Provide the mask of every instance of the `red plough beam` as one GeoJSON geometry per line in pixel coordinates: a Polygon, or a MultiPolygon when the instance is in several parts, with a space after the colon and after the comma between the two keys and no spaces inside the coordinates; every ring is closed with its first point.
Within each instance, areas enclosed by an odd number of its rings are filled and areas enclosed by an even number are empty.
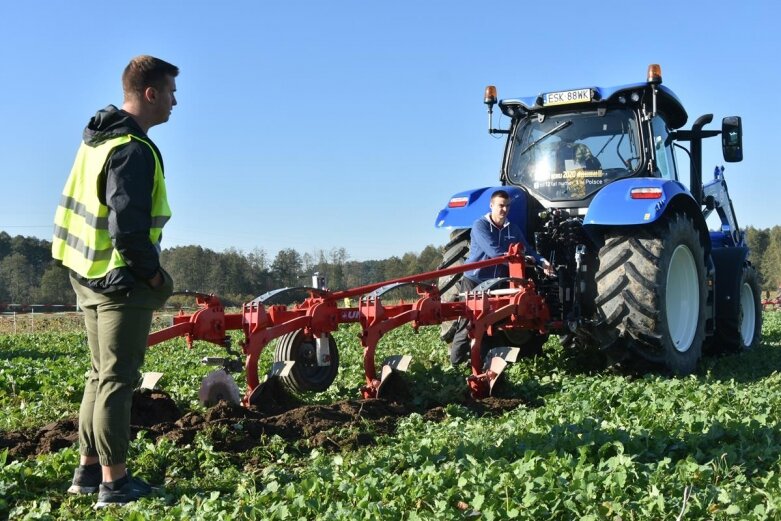
{"type": "Polygon", "coordinates": [[[489,395],[494,382],[503,367],[504,361],[482,361],[481,344],[484,334],[493,334],[493,328],[534,330],[543,333],[560,325],[552,322],[549,310],[544,300],[537,292],[533,281],[526,277],[526,266],[521,245],[513,244],[505,256],[340,291],[330,291],[307,287],[310,296],[296,306],[264,305],[259,298],[244,304],[241,313],[226,314],[221,301],[216,296],[199,294],[195,299],[200,309],[191,314],[180,313],[174,317],[172,326],[149,335],[148,347],[176,337],[185,336],[189,347],[197,340],[229,347],[228,330],[242,330],[245,335],[241,345],[245,360],[247,387],[243,401],[246,405],[252,402],[253,393],[261,384],[258,373],[258,359],[269,341],[300,330],[309,338],[321,338],[337,330],[340,324],[359,322],[362,329],[360,338],[364,351],[365,385],[360,389],[364,398],[377,397],[387,374],[396,367],[408,363],[400,357],[385,362],[379,375],[376,369],[375,351],[381,337],[391,330],[409,322],[416,331],[420,326],[433,325],[463,317],[469,321],[469,335],[472,340],[470,361],[472,374],[466,379],[472,394],[478,400],[489,395]],[[441,302],[437,287],[424,283],[452,274],[505,263],[509,266],[509,289],[492,292],[468,292],[460,302],[441,302]],[[381,301],[382,291],[401,285],[415,285],[420,296],[416,302],[384,306],[381,301]],[[337,303],[345,299],[358,297],[358,307],[338,307],[337,303]]]}

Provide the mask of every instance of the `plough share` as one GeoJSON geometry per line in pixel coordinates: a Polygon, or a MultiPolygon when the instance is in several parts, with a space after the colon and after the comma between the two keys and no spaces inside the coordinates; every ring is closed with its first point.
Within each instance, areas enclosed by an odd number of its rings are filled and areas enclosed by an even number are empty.
{"type": "MultiPolygon", "coordinates": [[[[561,321],[552,320],[549,308],[537,289],[534,280],[527,276],[528,267],[520,244],[513,244],[505,256],[362,286],[342,291],[331,291],[317,287],[280,289],[269,292],[243,305],[240,313],[226,313],[219,297],[196,293],[197,310],[190,315],[179,311],[170,327],[151,333],[148,338],[148,347],[176,337],[184,336],[190,349],[196,340],[210,342],[224,347],[230,352],[229,330],[242,330],[245,338],[240,342],[246,373],[246,392],[241,400],[244,405],[260,405],[266,392],[273,392],[267,384],[276,380],[294,391],[323,391],[333,382],[338,364],[338,350],[331,334],[343,323],[359,323],[362,329],[360,339],[364,352],[363,358],[365,382],[360,391],[364,398],[382,397],[383,386],[394,371],[406,371],[410,356],[393,356],[384,360],[378,372],[375,363],[375,352],[382,335],[409,322],[415,331],[421,326],[435,325],[461,318],[468,320],[468,332],[471,339],[469,390],[475,399],[488,397],[509,360],[513,362],[518,350],[513,348],[494,348],[482,359],[482,344],[485,336],[492,336],[497,329],[534,331],[542,334],[562,328],[561,321]],[[480,285],[457,302],[442,302],[437,286],[425,283],[455,273],[505,263],[509,266],[509,277],[492,281],[507,286],[502,289],[483,289],[487,285],[480,285]],[[382,295],[392,289],[409,285],[414,286],[419,296],[415,302],[383,306],[382,295]],[[258,364],[263,349],[274,339],[279,339],[271,371],[261,383],[258,373],[258,364]],[[292,307],[269,304],[274,297],[286,292],[304,289],[310,294],[303,302],[292,307]],[[358,307],[338,307],[338,302],[357,298],[358,307]]],[[[201,400],[206,404],[232,395],[225,383],[233,379],[221,370],[207,377],[203,384],[215,386],[212,393],[202,387],[201,400]]]]}

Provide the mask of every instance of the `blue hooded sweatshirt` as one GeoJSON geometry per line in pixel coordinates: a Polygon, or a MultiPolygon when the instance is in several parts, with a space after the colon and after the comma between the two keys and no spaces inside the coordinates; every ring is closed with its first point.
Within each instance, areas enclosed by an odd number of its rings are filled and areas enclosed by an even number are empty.
{"type": "MultiPolygon", "coordinates": [[[[492,221],[489,213],[475,221],[471,229],[471,237],[470,254],[465,262],[469,263],[494,258],[506,254],[511,243],[522,243],[524,250],[524,255],[532,256],[538,264],[542,258],[534,251],[525,238],[519,227],[507,220],[502,227],[497,227],[492,221]]],[[[478,283],[494,278],[510,276],[507,264],[499,265],[486,267],[465,272],[464,276],[478,283]]]]}

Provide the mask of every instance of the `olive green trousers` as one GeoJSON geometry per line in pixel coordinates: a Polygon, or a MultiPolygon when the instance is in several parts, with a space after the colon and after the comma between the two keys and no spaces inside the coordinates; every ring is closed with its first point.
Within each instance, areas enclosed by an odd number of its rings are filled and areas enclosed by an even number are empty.
{"type": "Polygon", "coordinates": [[[138,279],[131,292],[117,292],[109,294],[96,293],[71,278],[71,283],[84,314],[91,360],[91,368],[88,374],[79,414],[79,430],[80,452],[83,456],[98,456],[101,465],[109,466],[126,462],[130,437],[130,420],[133,392],[140,379],[153,312],[162,306],[173,291],[173,283],[171,277],[161,269],[164,279],[163,287],[153,289],[138,279]]]}

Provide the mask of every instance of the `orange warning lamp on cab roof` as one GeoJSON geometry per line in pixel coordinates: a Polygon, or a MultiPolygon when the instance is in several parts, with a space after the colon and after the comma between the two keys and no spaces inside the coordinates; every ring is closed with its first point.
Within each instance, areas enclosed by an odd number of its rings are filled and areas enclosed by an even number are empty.
{"type": "Polygon", "coordinates": [[[650,64],[648,67],[647,78],[647,82],[653,84],[662,84],[662,79],[661,66],[658,64],[650,64]]]}
{"type": "Polygon", "coordinates": [[[496,87],[492,85],[486,86],[484,97],[484,103],[488,105],[494,105],[497,101],[497,94],[496,87]]]}

